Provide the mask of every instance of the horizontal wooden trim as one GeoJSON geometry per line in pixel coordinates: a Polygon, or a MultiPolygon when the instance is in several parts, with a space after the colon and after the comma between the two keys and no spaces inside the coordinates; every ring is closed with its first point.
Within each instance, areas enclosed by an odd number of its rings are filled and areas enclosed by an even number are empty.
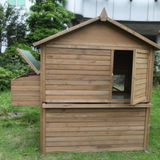
{"type": "Polygon", "coordinates": [[[117,141],[89,141],[73,142],[47,142],[46,145],[48,147],[53,147],[54,145],[54,147],[58,146],[56,147],[69,146],[90,146],[105,145],[112,145],[123,144],[121,145],[127,144],[125,145],[129,144],[127,145],[132,144],[137,144],[142,145],[143,141],[141,140],[130,140],[126,141],[124,140],[119,140],[117,141]]]}
{"type": "MultiPolygon", "coordinates": [[[[112,126],[120,126],[118,127],[123,126],[144,126],[145,124],[145,122],[141,121],[138,121],[134,122],[96,122],[92,123],[92,122],[71,123],[46,123],[46,127],[54,128],[55,127],[96,127],[109,126],[107,127],[112,126]]],[[[64,114],[67,112],[61,112],[64,114]]],[[[131,113],[134,114],[134,112],[131,113]]],[[[54,110],[53,112],[55,113],[54,110]]],[[[73,113],[75,114],[74,111],[73,113]]],[[[82,113],[84,114],[83,111],[82,113]]],[[[104,112],[103,110],[102,112],[104,112]]],[[[113,112],[113,109],[112,110],[113,112]]]]}
{"type": "Polygon", "coordinates": [[[66,59],[68,60],[60,59],[46,59],[46,63],[48,64],[52,63],[53,64],[73,64],[88,65],[99,65],[100,66],[109,65],[112,63],[110,61],[106,61],[94,60],[70,60],[66,59]]]}
{"type": "Polygon", "coordinates": [[[52,153],[67,152],[90,152],[88,151],[92,152],[103,151],[109,150],[107,151],[124,151],[125,149],[125,151],[129,150],[127,151],[138,150],[144,150],[144,148],[142,146],[138,147],[140,146],[136,147],[138,146],[133,146],[133,143],[131,146],[127,146],[123,147],[124,146],[114,147],[113,149],[113,145],[111,149],[111,145],[109,148],[97,148],[97,146],[93,147],[84,148],[80,147],[79,148],[75,148],[75,146],[73,147],[53,147],[55,148],[50,147],[46,147],[46,153],[52,153]]]}
{"type": "Polygon", "coordinates": [[[11,104],[13,106],[40,106],[40,101],[30,101],[32,102],[26,101],[13,101],[12,99],[11,104]]]}
{"type": "Polygon", "coordinates": [[[147,104],[138,104],[134,105],[126,104],[42,104],[42,108],[138,108],[136,107],[140,108],[144,108],[153,107],[153,105],[149,103],[147,104]]]}
{"type": "Polygon", "coordinates": [[[40,86],[40,81],[31,81],[28,80],[24,81],[11,81],[11,86],[40,86]]]}
{"type": "Polygon", "coordinates": [[[91,71],[77,70],[46,70],[46,74],[49,75],[49,74],[54,75],[68,75],[66,74],[71,75],[93,75],[97,76],[100,75],[105,76],[103,75],[108,76],[110,75],[110,71],[91,71]]]}
{"type": "MultiPolygon", "coordinates": [[[[110,83],[110,82],[106,80],[104,81],[98,80],[100,81],[96,80],[95,82],[95,80],[91,81],[92,80],[89,81],[85,80],[87,81],[81,80],[83,81],[77,80],[56,80],[48,79],[47,81],[46,79],[46,84],[49,85],[81,85],[85,86],[83,85],[87,86],[92,85],[90,86],[95,85],[109,85],[110,83]]],[[[49,77],[47,78],[51,78],[53,77],[49,77]]],[[[83,77],[78,77],[81,78],[83,77]]],[[[108,78],[109,80],[109,77],[108,78]]]]}
{"type": "MultiPolygon", "coordinates": [[[[65,142],[69,141],[67,142],[74,141],[79,141],[77,142],[82,141],[93,141],[97,140],[97,136],[93,136],[91,137],[46,137],[46,142],[54,142],[67,141],[65,142]]],[[[133,139],[131,140],[136,140],[140,139],[140,140],[144,138],[144,135],[129,135],[127,136],[99,136],[98,139],[99,141],[114,140],[114,141],[121,140],[128,140],[133,139]]]]}
{"type": "MultiPolygon", "coordinates": [[[[116,131],[100,131],[88,132],[84,131],[86,132],[80,132],[74,131],[76,132],[69,132],[71,131],[67,132],[46,132],[46,137],[67,137],[65,136],[70,137],[80,137],[95,136],[99,137],[100,136],[123,136],[127,135],[125,136],[130,135],[144,135],[144,131],[136,131],[138,130],[134,131],[133,130],[131,131],[126,131],[122,130],[124,131],[114,130],[116,131]]],[[[78,123],[72,123],[75,124],[80,124],[78,123]]],[[[89,123],[91,122],[86,122],[89,123]]],[[[95,121],[94,123],[96,123],[95,121]]],[[[60,122],[59,124],[61,124],[60,122]]]]}
{"type": "Polygon", "coordinates": [[[86,54],[81,55],[77,54],[78,55],[74,54],[76,55],[70,54],[62,54],[64,53],[56,54],[54,53],[54,49],[52,54],[46,54],[46,59],[66,59],[70,60],[68,59],[81,60],[96,60],[105,61],[109,61],[111,60],[111,56],[109,55],[110,56],[95,55],[84,55],[86,54]]]}
{"type": "Polygon", "coordinates": [[[54,69],[65,70],[63,69],[68,70],[88,70],[93,71],[91,70],[98,71],[105,71],[110,70],[110,66],[108,65],[109,66],[106,65],[102,66],[98,66],[92,65],[94,66],[84,65],[77,65],[71,64],[73,65],[66,64],[62,65],[64,64],[55,64],[57,65],[50,64],[46,64],[46,69],[51,69],[56,70],[54,69]]]}
{"type": "Polygon", "coordinates": [[[73,117],[75,118],[60,118],[46,117],[46,122],[54,122],[58,123],[59,121],[59,123],[66,122],[87,122],[85,121],[90,122],[94,122],[92,123],[97,122],[105,121],[112,122],[127,121],[144,121],[145,119],[145,117],[89,117],[88,119],[88,116],[86,120],[86,118],[77,117],[79,118],[75,117],[77,118],[73,117]]]}
{"type": "Polygon", "coordinates": [[[145,112],[146,110],[146,108],[113,108],[115,109],[111,108],[112,109],[108,108],[107,107],[107,111],[106,108],[87,108],[83,109],[82,107],[82,109],[80,108],[76,109],[78,108],[67,109],[69,108],[64,109],[58,108],[54,109],[52,108],[48,108],[47,110],[46,108],[46,113],[86,113],[90,112],[88,113],[101,112],[107,112],[105,111],[110,112],[114,112],[112,111],[117,112],[145,112]]]}
{"type": "Polygon", "coordinates": [[[109,85],[46,85],[46,90],[52,90],[50,89],[57,90],[94,90],[92,91],[97,90],[109,90],[109,85]]]}
{"type": "Polygon", "coordinates": [[[95,76],[91,75],[93,76],[89,75],[90,76],[86,75],[57,75],[59,76],[51,75],[46,75],[46,80],[76,80],[81,81],[79,80],[86,81],[101,81],[110,80],[110,76],[97,76],[93,75],[95,76]]]}
{"type": "Polygon", "coordinates": [[[65,49],[63,46],[65,45],[60,46],[56,48],[54,46],[56,45],[46,45],[46,54],[54,54],[52,53],[59,54],[65,54],[80,55],[90,55],[105,56],[109,56],[111,55],[111,51],[109,48],[108,50],[104,49],[100,49],[96,50],[97,49],[92,49],[92,46],[91,49],[87,49],[83,48],[85,49],[81,48],[83,49],[79,48],[69,48],[69,44],[65,49]]]}
{"type": "Polygon", "coordinates": [[[96,91],[92,92],[94,91],[79,90],[74,90],[76,91],[72,90],[62,90],[64,91],[58,90],[46,90],[46,95],[80,95],[84,96],[85,95],[90,95],[88,96],[93,95],[108,95],[109,93],[109,91],[96,91]]]}
{"type": "Polygon", "coordinates": [[[119,46],[113,45],[113,46],[109,44],[107,45],[108,44],[104,45],[86,45],[78,44],[80,45],[70,44],[47,44],[46,47],[54,48],[69,49],[86,49],[86,50],[90,49],[95,50],[109,50],[113,49],[120,50],[134,50],[135,48],[140,49],[147,49],[149,48],[143,45],[139,46],[141,45],[132,45],[128,46],[124,45],[119,46]]]}
{"type": "Polygon", "coordinates": [[[15,90],[24,91],[22,90],[27,91],[31,91],[31,90],[35,91],[36,90],[40,90],[40,86],[11,86],[11,90],[15,90]]]}

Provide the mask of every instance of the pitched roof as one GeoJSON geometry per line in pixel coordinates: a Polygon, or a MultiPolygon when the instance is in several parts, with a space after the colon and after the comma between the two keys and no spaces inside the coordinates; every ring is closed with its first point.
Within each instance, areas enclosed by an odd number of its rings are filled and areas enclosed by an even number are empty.
{"type": "Polygon", "coordinates": [[[158,50],[160,50],[160,46],[152,41],[143,36],[136,32],[123,25],[116,21],[111,19],[111,18],[108,17],[106,11],[104,7],[100,15],[100,16],[94,18],[79,24],[68,29],[60,32],[58,33],[43,39],[34,43],[33,42],[33,46],[37,46],[42,44],[46,42],[61,36],[78,29],[94,22],[95,22],[99,20],[103,21],[107,21],[116,26],[127,32],[136,37],[152,46],[158,50]]]}

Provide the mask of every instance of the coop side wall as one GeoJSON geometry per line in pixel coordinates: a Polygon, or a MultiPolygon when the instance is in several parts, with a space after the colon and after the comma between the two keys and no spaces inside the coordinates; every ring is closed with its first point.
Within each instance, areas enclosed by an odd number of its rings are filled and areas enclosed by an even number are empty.
{"type": "Polygon", "coordinates": [[[12,80],[11,81],[11,104],[14,106],[40,106],[40,76],[38,75],[27,75],[29,76],[19,77],[12,80]]]}
{"type": "Polygon", "coordinates": [[[149,130],[150,109],[148,104],[147,108],[142,105],[143,108],[86,108],[84,109],[80,108],[68,109],[56,108],[56,106],[52,106],[56,109],[51,108],[44,108],[42,116],[43,122],[43,145],[42,147],[43,153],[56,152],[77,152],[100,151],[107,150],[111,151],[134,150],[145,150],[148,148],[149,130]]]}

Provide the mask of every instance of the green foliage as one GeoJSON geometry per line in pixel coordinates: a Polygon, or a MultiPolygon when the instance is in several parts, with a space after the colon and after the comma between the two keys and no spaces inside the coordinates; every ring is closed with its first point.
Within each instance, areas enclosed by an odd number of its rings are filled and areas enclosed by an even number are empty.
{"type": "Polygon", "coordinates": [[[25,44],[15,43],[15,44],[11,46],[6,49],[5,53],[1,54],[0,55],[0,91],[2,91],[8,88],[10,88],[10,82],[12,79],[17,77],[21,75],[26,73],[29,67],[29,66],[19,53],[16,50],[16,48],[20,48],[25,50],[29,50],[38,61],[39,57],[39,52],[32,49],[29,45],[25,44]]]}
{"type": "Polygon", "coordinates": [[[155,52],[154,56],[155,56],[154,60],[154,64],[153,77],[153,84],[156,85],[160,84],[160,52],[158,51],[156,52],[155,52]]]}
{"type": "Polygon", "coordinates": [[[24,39],[26,30],[26,24],[22,22],[24,22],[24,18],[25,14],[20,14],[21,8],[19,8],[19,9],[14,6],[8,5],[8,3],[5,3],[3,7],[0,3],[0,42],[0,52],[1,54],[1,49],[2,43],[7,42],[8,47],[9,46],[13,45],[14,42],[19,42],[23,43],[27,41],[24,39]]]}
{"type": "Polygon", "coordinates": [[[66,25],[71,23],[71,19],[75,18],[74,17],[74,14],[71,12],[67,10],[60,5],[58,4],[60,3],[64,4],[65,2],[65,0],[36,0],[34,5],[30,7],[31,13],[30,12],[29,15],[28,19],[26,21],[29,27],[29,29],[30,33],[27,36],[28,42],[31,43],[42,39],[52,35],[59,32],[59,31],[64,30],[66,29],[66,25]]]}

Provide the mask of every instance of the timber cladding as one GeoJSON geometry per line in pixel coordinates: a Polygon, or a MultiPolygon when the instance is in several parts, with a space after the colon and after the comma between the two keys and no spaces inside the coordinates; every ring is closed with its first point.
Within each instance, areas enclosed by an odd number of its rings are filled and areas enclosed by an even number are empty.
{"type": "Polygon", "coordinates": [[[145,131],[146,117],[147,110],[146,108],[128,109],[119,109],[46,109],[45,114],[45,121],[46,119],[45,128],[45,152],[77,152],[96,151],[111,150],[109,151],[132,150],[143,150],[145,145],[145,132],[147,133],[147,127],[145,131]]]}
{"type": "Polygon", "coordinates": [[[112,58],[111,54],[112,50],[104,50],[82,49],[62,49],[56,48],[46,47],[46,71],[45,69],[46,77],[45,81],[46,83],[45,90],[46,98],[46,102],[108,102],[112,91],[111,85],[112,61],[111,63],[112,58]]]}
{"type": "Polygon", "coordinates": [[[24,77],[20,77],[12,80],[11,83],[11,103],[12,105],[23,106],[39,106],[40,104],[40,76],[38,75],[31,75],[24,77]]]}

